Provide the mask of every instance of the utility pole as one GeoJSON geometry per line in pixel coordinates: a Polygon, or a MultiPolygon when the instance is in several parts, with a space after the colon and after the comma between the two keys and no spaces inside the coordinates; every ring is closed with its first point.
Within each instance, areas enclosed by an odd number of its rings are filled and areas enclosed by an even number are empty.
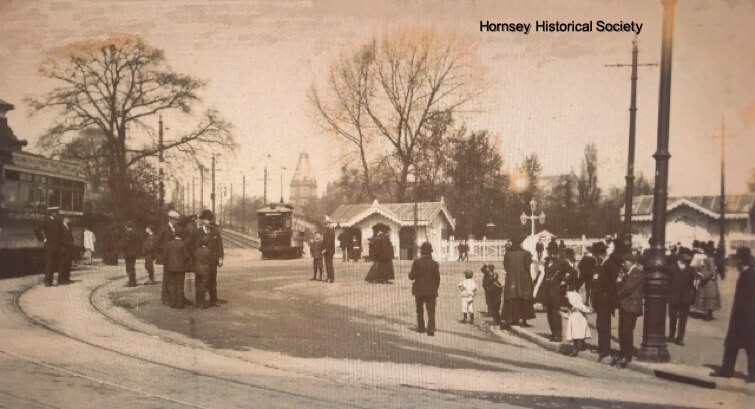
{"type": "Polygon", "coordinates": [[[195,178],[196,177],[192,176],[191,193],[191,210],[193,214],[196,214],[196,197],[195,182],[195,178]]]}
{"type": "Polygon", "coordinates": [[[267,192],[268,170],[267,166],[265,166],[264,171],[264,179],[263,198],[263,206],[267,206],[267,192]]]}
{"type": "Polygon", "coordinates": [[[214,152],[211,156],[211,196],[212,212],[214,216],[215,214],[215,208],[216,210],[215,204],[216,204],[215,200],[216,196],[215,191],[216,188],[215,183],[215,156],[214,152]]]}
{"type": "Polygon", "coordinates": [[[644,300],[645,310],[643,325],[643,340],[637,356],[640,361],[667,362],[671,359],[666,344],[666,314],[669,277],[665,261],[665,252],[668,170],[670,154],[668,150],[669,143],[670,99],[672,67],[672,52],[675,0],[662,0],[663,12],[662,38],[657,135],[657,149],[654,155],[656,166],[653,202],[652,233],[653,241],[650,251],[649,269],[645,274],[644,300]]]}
{"type": "Polygon", "coordinates": [[[242,175],[242,193],[241,214],[241,220],[240,229],[242,233],[245,233],[245,179],[245,175],[242,175]]]}
{"type": "Polygon", "coordinates": [[[725,263],[725,254],[726,250],[725,241],[725,233],[726,229],[725,224],[725,203],[726,199],[725,192],[725,154],[726,146],[725,142],[726,138],[726,130],[724,120],[722,115],[721,124],[720,142],[721,144],[720,171],[720,194],[719,237],[718,249],[717,270],[718,274],[723,278],[724,277],[725,263]]]}
{"type": "Polygon", "coordinates": [[[159,115],[158,149],[159,167],[158,175],[159,179],[159,214],[160,226],[164,226],[164,217],[165,197],[164,174],[164,156],[163,151],[164,145],[163,124],[162,115],[159,115]]]}
{"type": "Polygon", "coordinates": [[[284,202],[283,195],[283,171],[286,170],[286,167],[282,166],[280,166],[280,202],[282,203],[284,202]]]}
{"type": "Polygon", "coordinates": [[[637,35],[632,42],[632,61],[631,65],[625,64],[616,64],[606,65],[606,67],[622,67],[631,66],[631,83],[630,106],[629,140],[627,168],[625,194],[625,204],[623,232],[622,240],[626,250],[632,248],[632,214],[633,196],[635,148],[636,113],[637,109],[636,105],[637,73],[638,66],[658,66],[654,63],[638,64],[638,56],[637,35]]]}
{"type": "Polygon", "coordinates": [[[204,168],[200,163],[199,171],[200,169],[200,211],[205,209],[204,208],[204,168]]]}
{"type": "Polygon", "coordinates": [[[229,214],[229,223],[232,228],[233,226],[233,214],[234,210],[233,203],[233,183],[231,183],[230,186],[230,203],[228,212],[229,214]]]}

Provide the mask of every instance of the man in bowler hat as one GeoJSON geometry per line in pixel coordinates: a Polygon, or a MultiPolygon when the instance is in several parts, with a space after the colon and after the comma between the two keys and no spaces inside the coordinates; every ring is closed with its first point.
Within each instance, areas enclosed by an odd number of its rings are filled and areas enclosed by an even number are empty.
{"type": "Polygon", "coordinates": [[[430,243],[424,242],[420,248],[420,258],[413,261],[411,269],[407,277],[414,282],[412,286],[412,292],[415,298],[416,311],[417,315],[417,332],[426,332],[428,336],[434,336],[435,329],[435,309],[440,279],[439,265],[436,261],[432,259],[432,247],[430,243]],[[424,317],[425,309],[427,312],[427,325],[426,327],[424,317]]]}
{"type": "Polygon", "coordinates": [[[207,241],[210,254],[210,267],[208,277],[206,281],[207,285],[207,291],[209,294],[209,306],[217,306],[218,297],[217,294],[217,279],[218,267],[222,267],[224,254],[223,243],[222,237],[219,230],[213,223],[215,219],[214,214],[209,210],[206,209],[201,212],[199,219],[200,223],[200,227],[194,231],[195,237],[193,241],[195,249],[201,246],[202,241],[207,241]]]}
{"type": "Polygon", "coordinates": [[[61,284],[60,269],[60,258],[63,232],[63,227],[58,215],[59,211],[59,207],[48,207],[48,216],[44,224],[35,229],[35,235],[38,240],[43,243],[44,249],[45,273],[44,281],[46,287],[52,286],[55,272],[58,272],[58,284],[61,284]]]}

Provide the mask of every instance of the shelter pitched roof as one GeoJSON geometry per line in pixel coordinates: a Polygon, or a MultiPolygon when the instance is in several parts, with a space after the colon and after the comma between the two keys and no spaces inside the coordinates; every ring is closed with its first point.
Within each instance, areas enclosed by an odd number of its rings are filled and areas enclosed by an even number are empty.
{"type": "MultiPolygon", "coordinates": [[[[337,223],[348,226],[353,225],[373,214],[378,213],[395,222],[401,225],[411,225],[414,221],[414,203],[379,203],[377,200],[370,204],[347,204],[341,205],[329,216],[332,223],[337,223]]],[[[436,217],[441,213],[453,227],[454,223],[453,220],[443,200],[436,202],[417,202],[417,218],[418,224],[423,225],[429,224],[436,217]]]]}
{"type": "MultiPolygon", "coordinates": [[[[678,196],[676,197],[668,197],[667,202],[667,210],[671,210],[681,206],[687,206],[711,217],[718,217],[720,210],[720,196],[678,196]]],[[[741,217],[748,217],[755,206],[755,194],[725,195],[725,215],[728,218],[741,217]]],[[[633,203],[632,214],[633,218],[640,217],[647,217],[652,215],[653,201],[653,195],[642,195],[633,197],[633,203]]]]}

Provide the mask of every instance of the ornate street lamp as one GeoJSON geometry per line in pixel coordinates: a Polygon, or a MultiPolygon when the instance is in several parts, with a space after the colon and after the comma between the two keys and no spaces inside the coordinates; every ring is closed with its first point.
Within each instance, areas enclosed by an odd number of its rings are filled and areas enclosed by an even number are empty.
{"type": "Polygon", "coordinates": [[[531,235],[535,235],[535,223],[536,219],[540,224],[545,224],[545,213],[541,210],[540,215],[536,215],[536,207],[537,203],[533,198],[530,202],[531,215],[527,216],[524,211],[520,216],[520,220],[522,225],[526,225],[527,221],[531,221],[531,235]]]}
{"type": "Polygon", "coordinates": [[[671,73],[674,13],[676,0],[662,0],[663,10],[662,50],[660,70],[660,80],[657,137],[657,149],[654,155],[656,166],[653,202],[652,236],[654,240],[650,252],[649,270],[645,275],[646,280],[644,289],[645,309],[643,329],[643,341],[638,354],[638,360],[656,362],[666,362],[670,360],[670,355],[666,347],[665,324],[667,298],[669,279],[665,262],[665,238],[667,199],[668,165],[670,154],[668,150],[669,140],[669,124],[671,73]]]}

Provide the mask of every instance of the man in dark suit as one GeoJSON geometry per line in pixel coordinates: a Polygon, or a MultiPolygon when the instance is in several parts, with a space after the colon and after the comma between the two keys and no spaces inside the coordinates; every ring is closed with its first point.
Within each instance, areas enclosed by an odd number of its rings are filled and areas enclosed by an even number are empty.
{"type": "Polygon", "coordinates": [[[736,250],[737,267],[740,273],[736,284],[729,325],[724,344],[724,352],[721,368],[709,375],[716,377],[729,377],[733,375],[738,352],[740,348],[746,351],[748,359],[748,368],[747,383],[755,383],[755,313],[755,264],[750,249],[746,247],[741,247],[736,250]]]}
{"type": "Polygon", "coordinates": [[[192,242],[192,254],[196,248],[200,247],[203,240],[208,242],[208,246],[210,254],[210,267],[206,290],[209,294],[209,306],[217,306],[218,297],[217,294],[217,281],[218,267],[222,267],[223,263],[224,253],[223,242],[221,234],[217,227],[213,223],[215,219],[213,213],[209,210],[203,210],[199,218],[201,226],[195,230],[192,242]]]}
{"type": "Polygon", "coordinates": [[[159,263],[163,263],[163,276],[161,286],[162,303],[165,305],[170,305],[170,274],[166,274],[164,262],[165,251],[167,243],[174,239],[178,226],[178,220],[180,219],[180,215],[174,210],[170,210],[168,213],[168,223],[162,226],[156,242],[156,253],[159,263]]]}
{"type": "Polygon", "coordinates": [[[562,322],[560,312],[563,298],[562,289],[562,283],[564,283],[566,275],[570,272],[570,266],[565,260],[560,257],[557,247],[549,246],[544,271],[544,276],[540,291],[543,291],[542,303],[545,310],[551,334],[550,340],[553,342],[561,342],[562,338],[562,322]]]}
{"type": "Polygon", "coordinates": [[[48,207],[48,217],[43,225],[35,229],[35,235],[38,240],[44,243],[45,275],[44,281],[46,287],[52,286],[55,272],[58,272],[58,284],[61,284],[60,267],[60,251],[62,240],[62,224],[58,217],[59,207],[48,207]]]}
{"type": "Polygon", "coordinates": [[[420,246],[420,258],[413,261],[411,269],[408,275],[409,279],[414,281],[412,288],[412,292],[415,298],[415,302],[417,315],[417,332],[421,333],[426,331],[427,335],[434,336],[435,328],[435,309],[440,281],[439,264],[432,259],[432,247],[430,243],[426,242],[420,246]],[[427,311],[427,326],[425,326],[424,316],[425,308],[427,311]]]}
{"type": "Polygon", "coordinates": [[[587,252],[583,255],[578,264],[579,278],[579,284],[580,288],[584,283],[585,289],[585,299],[588,306],[591,305],[591,300],[593,281],[593,276],[595,275],[598,264],[596,258],[591,254],[593,251],[591,246],[587,246],[587,252]]]}
{"type": "Polygon", "coordinates": [[[123,236],[123,241],[121,245],[126,267],[126,271],[128,280],[125,286],[128,287],[133,287],[137,286],[135,267],[135,262],[141,251],[141,240],[134,226],[133,222],[126,222],[126,230],[123,236]]]}
{"type": "Polygon", "coordinates": [[[615,250],[610,257],[606,257],[607,247],[601,242],[593,244],[593,250],[599,264],[592,294],[593,298],[592,302],[596,315],[596,324],[598,335],[598,362],[610,356],[611,348],[611,322],[612,316],[617,306],[618,299],[617,282],[618,274],[620,267],[617,258],[618,254],[615,250]]]}
{"type": "Polygon", "coordinates": [[[64,217],[62,221],[61,228],[60,262],[60,271],[58,280],[58,284],[67,284],[71,283],[70,275],[72,268],[72,264],[75,250],[76,250],[73,237],[72,229],[70,225],[70,218],[64,217]]]}
{"type": "Polygon", "coordinates": [[[683,341],[690,307],[695,302],[695,293],[694,282],[696,274],[694,269],[690,265],[693,256],[692,251],[686,248],[682,248],[678,250],[678,259],[668,267],[670,277],[668,297],[669,333],[668,340],[674,342],[678,345],[684,345],[683,341]]]}
{"type": "Polygon", "coordinates": [[[638,255],[628,250],[622,257],[622,272],[619,276],[618,280],[619,312],[619,327],[620,359],[617,364],[617,368],[625,368],[631,360],[634,349],[633,341],[634,339],[634,331],[637,319],[643,312],[643,291],[644,277],[643,268],[638,255]]]}
{"type": "Polygon", "coordinates": [[[325,230],[323,236],[323,244],[324,250],[323,254],[325,263],[325,269],[327,273],[328,280],[329,284],[334,282],[334,271],[333,260],[335,252],[335,233],[333,228],[329,224],[329,219],[326,215],[326,225],[325,230]]]}

